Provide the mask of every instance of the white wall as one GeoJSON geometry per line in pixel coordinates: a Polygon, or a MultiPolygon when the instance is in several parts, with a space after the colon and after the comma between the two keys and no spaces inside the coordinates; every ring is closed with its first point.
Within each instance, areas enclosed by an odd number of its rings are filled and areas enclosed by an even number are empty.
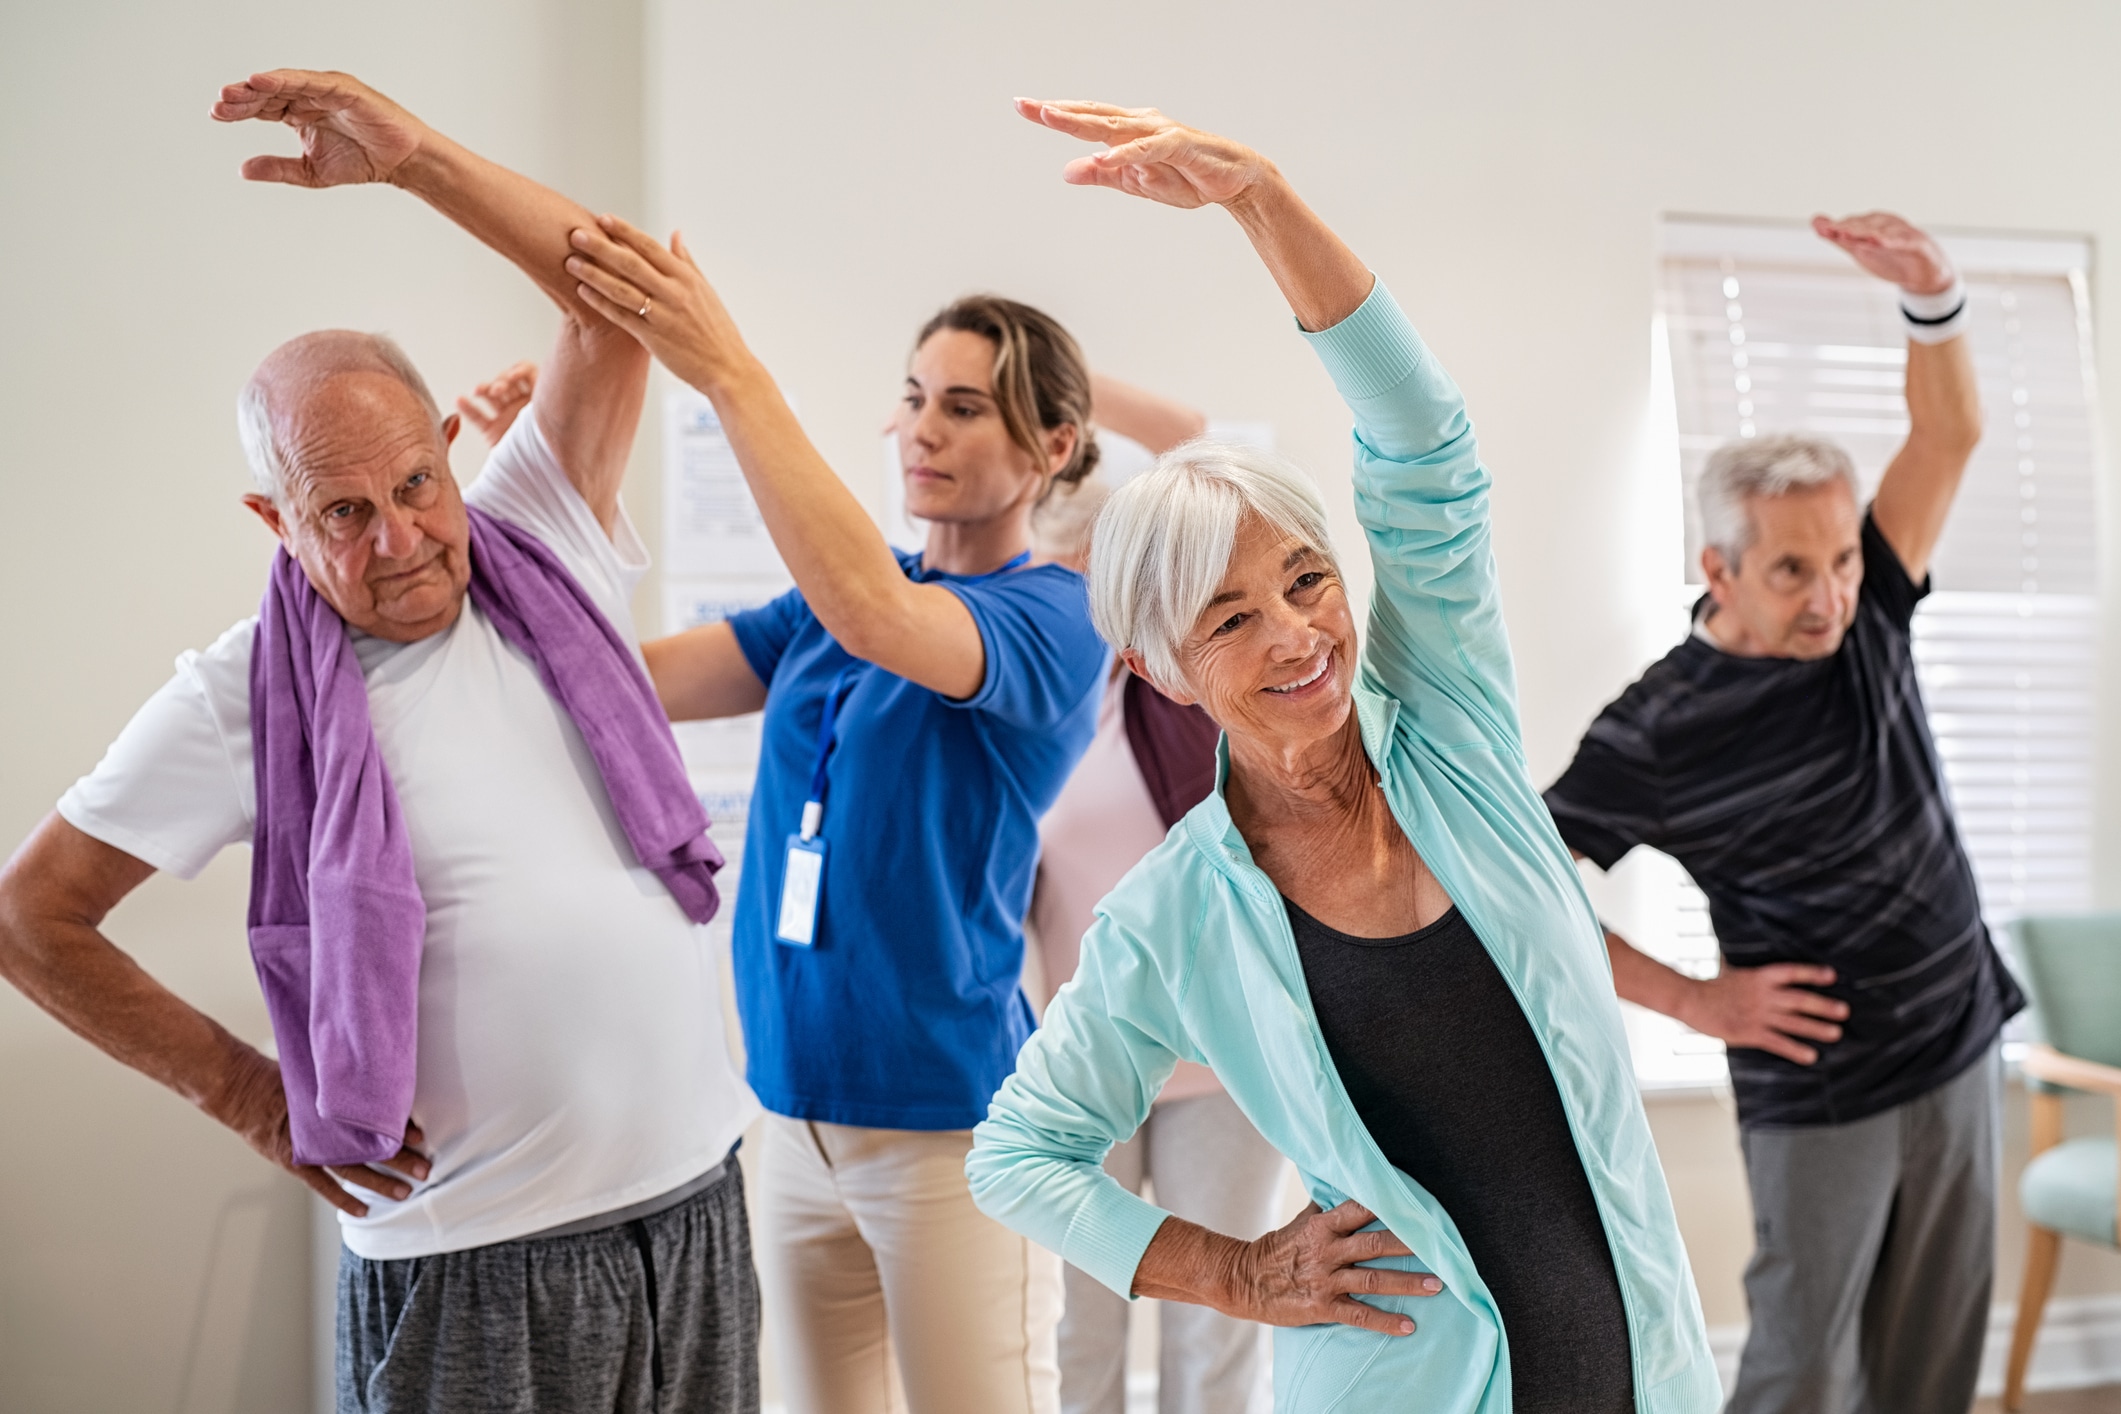
{"type": "MultiPolygon", "coordinates": [[[[10,541],[0,569],[0,844],[20,839],[167,672],[169,659],[252,609],[269,545],[234,502],[243,480],[229,412],[242,377],[278,339],[329,323],[395,331],[444,394],[546,343],[553,317],[518,277],[400,194],[245,188],[234,169],[262,135],[214,128],[203,112],[219,82],[270,63],[335,65],[367,76],[481,149],[601,205],[680,222],[838,466],[873,497],[876,435],[917,321],[954,293],[991,287],[1043,304],[1074,327],[1098,363],[1235,419],[1274,421],[1283,445],[1343,495],[1345,418],[1235,230],[1215,212],[1176,214],[1058,183],[1069,144],[1009,116],[1013,92],[1152,103],[1261,145],[1387,278],[1465,386],[1497,479],[1498,534],[1535,772],[1555,774],[1588,717],[1662,647],[1644,625],[1674,576],[1640,528],[1670,520],[1641,452],[1654,216],[1672,210],[1780,216],[1884,204],[1939,223],[2121,236],[2119,14],[2099,3],[1678,5],[1178,4],[787,6],[617,2],[316,5],[79,0],[0,11],[0,266],[11,274],[0,374],[10,541]]],[[[295,1409],[308,1360],[302,1194],[176,1100],[103,1059],[0,988],[0,1409],[295,1409]]],[[[179,990],[255,1039],[264,1028],[240,938],[245,864],[238,850],[192,886],[154,880],[112,920],[112,932],[179,990]]],[[[1708,1101],[1657,1105],[1656,1123],[1713,1321],[1734,1320],[1747,1227],[1729,1117],[1708,1101]]],[[[2121,762],[2107,755],[2101,817],[2104,894],[2121,897],[2121,762]]],[[[2072,1248],[2064,1290],[2121,1290],[2121,1261],[2072,1248]]],[[[652,467],[638,464],[632,499],[652,533],[652,467]]],[[[2100,326],[2121,321],[2121,296],[2098,282],[2100,326]]]]}
{"type": "MultiPolygon", "coordinates": [[[[1679,569],[1668,483],[1644,447],[1655,220],[1664,211],[1790,218],[1884,206],[1939,225],[2079,233],[2120,246],[2121,11],[2091,3],[1877,5],[1820,0],[1738,7],[1637,0],[1616,4],[1081,3],[1057,11],[1008,6],[747,6],[656,0],[649,6],[651,209],[664,226],[679,224],[747,332],[800,402],[813,435],[853,484],[875,495],[875,435],[918,321],[952,295],[987,287],[1041,304],[1070,325],[1097,364],[1195,401],[1215,417],[1275,422],[1281,444],[1325,483],[1347,546],[1345,414],[1238,232],[1220,212],[1174,212],[1057,180],[1075,145],[1011,116],[1012,94],[1149,104],[1266,151],[1386,279],[1464,387],[1496,481],[1497,539],[1534,775],[1557,775],[1590,717],[1663,649],[1679,569]]],[[[1652,1106],[1712,1323],[1742,1320],[1738,1275],[1751,1243],[1734,1127],[1725,1106],[1698,1098],[1652,1106]]],[[[2121,903],[2121,758],[2108,739],[2101,796],[2101,895],[2121,903]]],[[[2062,1291],[2121,1290],[2121,1258],[2073,1248],[2062,1291]]],[[[2096,280],[2096,319],[2121,328],[2121,290],[2096,280]]],[[[2107,422],[2121,427],[2121,373],[2103,398],[2107,422]]],[[[2012,1293],[2020,1268],[2012,1235],[1998,1277],[2012,1293]]]]}
{"type": "MultiPolygon", "coordinates": [[[[114,0],[0,8],[0,266],[10,271],[0,361],[7,546],[0,559],[0,849],[12,849],[170,671],[170,660],[255,609],[271,543],[236,501],[246,482],[233,425],[233,398],[252,367],[277,341],[310,328],[342,324],[396,333],[444,398],[520,356],[542,356],[557,317],[521,278],[409,198],[386,189],[314,193],[242,184],[235,169],[253,151],[294,149],[280,132],[219,128],[205,114],[221,83],[276,64],[335,66],[362,74],[494,157],[539,173],[596,203],[635,208],[640,170],[638,9],[579,0],[332,6],[216,0],[179,6],[114,0]]],[[[166,1092],[98,1055],[3,986],[0,993],[0,1409],[30,1414],[148,1410],[282,1414],[308,1405],[310,1312],[306,1192],[166,1092]]],[[[242,935],[248,856],[236,850],[191,885],[156,878],[115,914],[109,931],[178,991],[256,1042],[267,1034],[242,935]]]]}

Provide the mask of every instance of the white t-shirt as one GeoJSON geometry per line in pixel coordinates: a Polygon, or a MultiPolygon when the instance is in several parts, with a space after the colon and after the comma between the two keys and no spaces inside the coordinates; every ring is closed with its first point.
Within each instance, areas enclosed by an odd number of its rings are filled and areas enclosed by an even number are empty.
{"type": "MultiPolygon", "coordinates": [[[[370,1216],[340,1220],[348,1248],[366,1259],[410,1258],[501,1242],[650,1199],[706,1172],[723,1158],[758,1108],[729,1056],[715,949],[629,847],[581,734],[523,656],[468,600],[452,628],[411,645],[355,635],[377,738],[401,805],[428,914],[421,970],[415,1115],[433,1156],[432,1175],[402,1204],[359,1189],[370,1216]]],[[[135,715],[96,768],[63,796],[58,812],[80,830],[179,877],[193,878],[222,847],[252,839],[255,803],[248,690],[254,618],[177,661],[175,676],[135,715]]],[[[559,557],[628,644],[637,639],[628,596],[647,566],[646,552],[625,513],[608,537],[525,414],[495,451],[465,500],[536,535],[559,557]]]]}

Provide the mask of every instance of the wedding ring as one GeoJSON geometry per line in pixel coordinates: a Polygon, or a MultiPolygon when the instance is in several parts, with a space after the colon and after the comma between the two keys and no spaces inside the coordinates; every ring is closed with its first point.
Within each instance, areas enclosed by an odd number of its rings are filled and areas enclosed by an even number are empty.
{"type": "Polygon", "coordinates": [[[644,297],[644,303],[637,312],[637,317],[645,320],[649,314],[652,304],[652,297],[644,297]]]}

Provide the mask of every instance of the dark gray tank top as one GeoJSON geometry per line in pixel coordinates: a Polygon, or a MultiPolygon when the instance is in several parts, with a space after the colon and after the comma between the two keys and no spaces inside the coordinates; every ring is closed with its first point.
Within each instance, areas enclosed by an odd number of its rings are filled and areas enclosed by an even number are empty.
{"type": "Polygon", "coordinates": [[[1285,899],[1310,994],[1328,1051],[1360,1117],[1388,1160],[1422,1185],[1453,1219],[1500,1310],[1507,1335],[1515,1414],[1624,1414],[1635,1409],[1627,1321],[1610,1247],[1545,1057],[1509,986],[1470,925],[1455,908],[1427,928],[1396,939],[1357,938],[1327,927],[1285,899]]]}

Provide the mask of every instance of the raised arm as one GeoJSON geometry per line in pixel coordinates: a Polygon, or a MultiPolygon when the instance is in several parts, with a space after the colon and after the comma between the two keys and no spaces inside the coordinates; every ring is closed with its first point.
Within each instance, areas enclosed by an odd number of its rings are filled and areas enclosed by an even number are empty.
{"type": "Polygon", "coordinates": [[[1093,416],[1097,426],[1134,440],[1155,456],[1207,432],[1207,419],[1200,411],[1178,401],[1102,373],[1092,373],[1093,416]]]}
{"type": "Polygon", "coordinates": [[[254,156],[242,165],[246,179],[313,188],[385,181],[415,194],[522,269],[566,314],[535,398],[539,425],[565,472],[608,532],[616,520],[619,492],[645,394],[648,358],[639,346],[587,311],[573,293],[575,282],[566,272],[570,232],[591,219],[587,209],[544,186],[476,155],[431,128],[398,104],[348,74],[285,69],[264,72],[225,87],[211,114],[221,122],[257,120],[287,124],[302,136],[302,156],[254,156]]]}
{"type": "MultiPolygon", "coordinates": [[[[908,580],[883,534],[810,440],[679,235],[666,247],[622,220],[607,215],[573,233],[578,256],[569,264],[581,303],[640,341],[673,373],[712,401],[774,544],[813,614],[846,652],[950,698],[972,698],[986,680],[985,646],[969,608],[946,586],[908,580]]],[[[661,656],[665,666],[692,666],[689,644],[720,644],[721,639],[705,635],[675,639],[661,656]]],[[[1052,471],[1066,464],[1065,451],[1053,459],[1052,471]]]]}
{"type": "Polygon", "coordinates": [[[1019,113],[1031,121],[1078,138],[1107,144],[1106,150],[1076,158],[1063,171],[1071,184],[1108,187],[1184,210],[1210,204],[1223,206],[1241,225],[1306,331],[1320,331],[1348,317],[1369,294],[1375,279],[1356,255],[1297,195],[1272,162],[1241,143],[1175,122],[1154,109],[1128,109],[1095,102],[1015,100],[1019,113]]]}
{"type": "MultiPolygon", "coordinates": [[[[292,1173],[335,1206],[358,1217],[368,1210],[323,1169],[295,1164],[279,1066],[163,987],[99,931],[110,909],[155,872],[146,862],[102,842],[53,813],[0,870],[0,974],[42,1009],[113,1058],[168,1087],[238,1134],[267,1159],[292,1173]]],[[[409,1126],[404,1148],[380,1167],[335,1168],[329,1172],[350,1183],[400,1200],[411,1195],[405,1177],[426,1179],[429,1163],[415,1148],[424,1141],[416,1126],[409,1126]]]]}
{"type": "MultiPolygon", "coordinates": [[[[1872,516],[1913,582],[1921,584],[1983,427],[1979,389],[1968,338],[1958,333],[1943,339],[1911,335],[1907,345],[1905,392],[1910,418],[1909,435],[1888,465],[1872,504],[1872,516]]],[[[1927,311],[1938,304],[1963,306],[1964,291],[1946,253],[1929,235],[1896,215],[1875,211],[1837,221],[1817,216],[1814,231],[1849,254],[1865,271],[1900,287],[1905,308],[1932,321],[1951,318],[1950,307],[1927,311]]],[[[1962,318],[1941,326],[1940,333],[1964,326],[1962,318]]]]}
{"type": "Polygon", "coordinates": [[[1397,304],[1350,249],[1304,204],[1273,164],[1241,143],[1186,127],[1151,109],[1129,110],[1096,103],[1017,101],[1030,120],[1110,148],[1069,162],[1063,174],[1070,183],[1108,187],[1180,208],[1219,204],[1239,220],[1355,418],[1355,506],[1368,538],[1377,581],[1365,664],[1408,711],[1439,734],[1461,740],[1469,731],[1514,748],[1517,737],[1515,688],[1488,539],[1488,482],[1457,387],[1427,350],[1397,304]]]}

